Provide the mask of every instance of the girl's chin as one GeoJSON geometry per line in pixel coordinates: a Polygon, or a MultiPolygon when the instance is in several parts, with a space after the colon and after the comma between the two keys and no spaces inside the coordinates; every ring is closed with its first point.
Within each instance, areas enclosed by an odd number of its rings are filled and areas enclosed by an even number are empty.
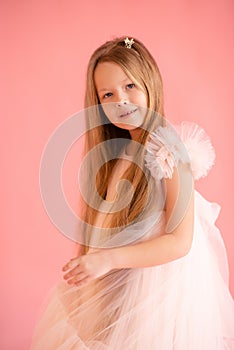
{"type": "Polygon", "coordinates": [[[120,123],[115,123],[116,126],[122,129],[128,130],[131,131],[139,128],[141,125],[135,125],[120,123]]]}

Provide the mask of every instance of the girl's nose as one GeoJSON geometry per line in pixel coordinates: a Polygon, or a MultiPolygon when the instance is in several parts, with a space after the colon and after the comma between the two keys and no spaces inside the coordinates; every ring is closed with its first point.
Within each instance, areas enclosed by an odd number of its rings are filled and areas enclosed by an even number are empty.
{"type": "Polygon", "coordinates": [[[126,95],[124,94],[119,94],[116,99],[116,106],[118,107],[122,107],[126,105],[127,103],[128,105],[128,99],[126,95]]]}
{"type": "Polygon", "coordinates": [[[116,102],[116,107],[120,107],[119,108],[126,106],[128,102],[125,100],[124,101],[120,101],[116,102]]]}

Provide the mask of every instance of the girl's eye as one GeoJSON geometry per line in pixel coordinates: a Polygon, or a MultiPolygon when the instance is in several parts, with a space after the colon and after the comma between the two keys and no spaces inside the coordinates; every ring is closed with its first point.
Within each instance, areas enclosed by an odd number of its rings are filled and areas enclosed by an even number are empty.
{"type": "Polygon", "coordinates": [[[106,93],[103,97],[104,99],[109,97],[112,96],[112,93],[108,92],[110,93],[106,93]]]}
{"type": "Polygon", "coordinates": [[[135,86],[135,84],[133,83],[131,83],[127,85],[128,90],[129,89],[133,89],[135,86]]]}

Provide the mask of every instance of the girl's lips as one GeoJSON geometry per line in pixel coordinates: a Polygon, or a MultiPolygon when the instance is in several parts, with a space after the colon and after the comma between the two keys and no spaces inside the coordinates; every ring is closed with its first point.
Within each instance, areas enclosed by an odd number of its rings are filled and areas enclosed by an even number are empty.
{"type": "Polygon", "coordinates": [[[125,113],[126,114],[121,114],[120,117],[121,118],[125,117],[131,114],[132,114],[137,111],[137,108],[136,108],[132,110],[125,113]]]}

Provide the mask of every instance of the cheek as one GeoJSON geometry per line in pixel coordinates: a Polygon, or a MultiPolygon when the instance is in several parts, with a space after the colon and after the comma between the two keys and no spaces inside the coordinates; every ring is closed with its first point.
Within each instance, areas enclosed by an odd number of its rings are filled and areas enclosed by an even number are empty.
{"type": "Polygon", "coordinates": [[[148,106],[148,100],[144,92],[138,92],[135,97],[136,104],[141,105],[139,106],[147,108],[148,106]]]}
{"type": "Polygon", "coordinates": [[[105,104],[106,103],[102,104],[102,108],[107,118],[112,122],[113,122],[115,117],[113,116],[115,116],[114,111],[114,105],[110,103],[110,104],[107,103],[105,104]]]}

